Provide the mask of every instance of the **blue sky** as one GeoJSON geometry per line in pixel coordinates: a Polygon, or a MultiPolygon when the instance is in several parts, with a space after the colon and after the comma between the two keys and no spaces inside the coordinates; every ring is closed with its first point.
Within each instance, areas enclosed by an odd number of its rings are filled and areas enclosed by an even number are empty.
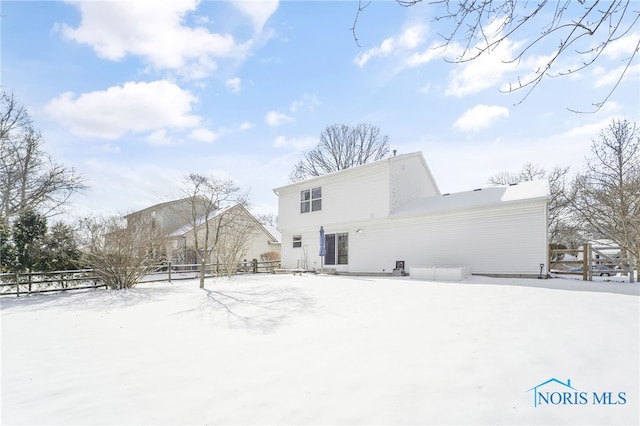
{"type": "MultiPolygon", "coordinates": [[[[486,186],[489,177],[501,171],[518,171],[526,161],[548,168],[570,165],[575,172],[581,169],[592,141],[614,116],[639,122],[640,66],[636,60],[625,79],[598,113],[576,114],[566,108],[588,111],[610,91],[612,78],[640,37],[638,27],[616,43],[598,63],[579,74],[561,78],[547,78],[521,103],[525,92],[503,93],[499,89],[525,75],[553,46],[541,46],[517,67],[502,62],[536,32],[522,33],[484,60],[455,65],[444,60],[456,53],[455,44],[446,52],[432,48],[451,24],[433,22],[438,6],[421,4],[406,9],[391,1],[373,1],[358,18],[356,43],[351,32],[358,5],[353,1],[291,1],[249,2],[174,0],[169,2],[140,0],[106,2],[2,1],[1,85],[27,107],[46,141],[45,150],[86,177],[91,190],[73,198],[73,215],[125,213],[179,197],[182,176],[192,172],[231,179],[251,194],[254,213],[277,213],[277,198],[271,189],[288,183],[289,174],[304,151],[313,148],[326,125],[372,123],[390,137],[390,147],[400,153],[422,151],[442,192],[455,192],[486,186]]],[[[568,68],[576,56],[564,59],[568,68]]]]}

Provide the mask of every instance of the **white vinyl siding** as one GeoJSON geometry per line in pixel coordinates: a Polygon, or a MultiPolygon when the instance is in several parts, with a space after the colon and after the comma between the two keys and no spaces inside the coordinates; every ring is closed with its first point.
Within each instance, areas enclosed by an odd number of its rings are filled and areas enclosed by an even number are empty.
{"type": "Polygon", "coordinates": [[[422,157],[418,156],[410,156],[399,161],[391,161],[389,170],[390,176],[390,212],[414,199],[440,195],[439,190],[432,177],[422,157]]]}
{"type": "Polygon", "coordinates": [[[304,182],[279,189],[279,225],[282,232],[290,229],[316,225],[319,230],[321,224],[375,217],[386,217],[389,212],[389,185],[387,169],[384,162],[373,167],[368,167],[363,170],[353,169],[353,173],[323,176],[315,179],[311,182],[304,182]],[[320,210],[312,211],[313,203],[312,188],[321,188],[321,193],[316,206],[320,210]],[[302,213],[304,202],[308,202],[309,213],[302,213]],[[309,199],[305,200],[304,191],[308,191],[309,199]]]}
{"type": "MultiPolygon", "coordinates": [[[[473,274],[511,275],[538,275],[540,263],[547,264],[546,203],[542,200],[529,203],[517,203],[507,206],[499,206],[413,217],[374,220],[363,222],[342,223],[336,228],[324,226],[329,234],[339,230],[350,230],[348,240],[348,267],[345,271],[353,273],[390,273],[395,266],[395,261],[405,260],[405,270],[409,271],[411,266],[436,265],[469,266],[473,274]],[[361,229],[360,233],[354,231],[361,229]]],[[[309,243],[307,254],[309,268],[320,268],[318,229],[309,227],[302,230],[302,238],[309,243]]],[[[300,251],[283,246],[283,267],[296,267],[300,251]]]]}
{"type": "Polygon", "coordinates": [[[397,260],[405,260],[406,271],[412,266],[437,265],[470,266],[473,274],[534,275],[539,274],[539,265],[547,263],[546,207],[542,202],[536,205],[503,207],[499,209],[491,208],[439,215],[379,221],[371,224],[360,233],[354,234],[350,241],[350,271],[389,272],[397,260]]]}

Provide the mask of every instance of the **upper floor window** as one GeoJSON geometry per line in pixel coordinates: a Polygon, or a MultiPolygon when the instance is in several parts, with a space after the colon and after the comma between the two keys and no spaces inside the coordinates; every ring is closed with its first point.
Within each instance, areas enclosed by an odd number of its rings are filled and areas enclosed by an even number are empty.
{"type": "Polygon", "coordinates": [[[321,210],[322,204],[322,192],[321,187],[317,187],[309,190],[309,189],[301,191],[301,202],[300,213],[306,213],[312,211],[317,211],[321,210]]]}

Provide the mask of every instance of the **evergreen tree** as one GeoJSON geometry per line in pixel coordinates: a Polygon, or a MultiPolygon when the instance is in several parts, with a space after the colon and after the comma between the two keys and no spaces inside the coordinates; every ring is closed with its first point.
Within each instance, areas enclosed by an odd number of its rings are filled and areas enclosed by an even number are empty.
{"type": "Polygon", "coordinates": [[[0,272],[8,272],[12,270],[15,262],[14,248],[11,239],[11,230],[5,217],[0,212],[0,272]]]}
{"type": "Polygon", "coordinates": [[[75,233],[72,227],[59,221],[51,226],[44,239],[43,249],[41,255],[37,260],[38,269],[41,271],[56,271],[77,269],[80,265],[81,261],[81,253],[79,249],[75,233]]]}
{"type": "Polygon", "coordinates": [[[47,229],[46,218],[31,210],[24,210],[18,217],[13,226],[13,241],[18,263],[16,269],[21,271],[28,270],[34,270],[38,265],[38,259],[43,255],[44,241],[47,229]]]}

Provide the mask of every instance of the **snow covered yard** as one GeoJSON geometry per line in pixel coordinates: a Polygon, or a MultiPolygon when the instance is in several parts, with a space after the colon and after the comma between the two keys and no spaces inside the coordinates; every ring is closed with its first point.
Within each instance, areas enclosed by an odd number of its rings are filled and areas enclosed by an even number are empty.
{"type": "Polygon", "coordinates": [[[194,281],[143,284],[129,291],[93,291],[1,299],[1,421],[5,424],[639,424],[639,417],[640,309],[637,284],[591,283],[557,279],[543,280],[472,278],[460,283],[436,283],[397,278],[326,276],[263,276],[207,280],[205,291],[194,281]],[[564,402],[535,400],[537,390],[561,396],[570,391],[564,402]],[[551,379],[557,379],[535,390],[529,390],[551,379]]]}

